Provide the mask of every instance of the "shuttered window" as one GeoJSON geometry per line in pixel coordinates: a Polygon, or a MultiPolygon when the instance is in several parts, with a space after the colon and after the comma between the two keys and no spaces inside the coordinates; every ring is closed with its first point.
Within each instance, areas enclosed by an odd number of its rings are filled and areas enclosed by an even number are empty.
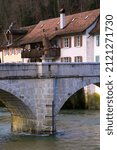
{"type": "Polygon", "coordinates": [[[71,46],[71,37],[63,37],[61,40],[61,48],[70,48],[71,46]]]}
{"type": "Polygon", "coordinates": [[[71,57],[62,57],[61,60],[61,62],[71,62],[71,57]]]}
{"type": "Polygon", "coordinates": [[[74,46],[77,47],[81,47],[82,45],[82,36],[80,35],[78,35],[74,37],[74,46]]]}
{"type": "Polygon", "coordinates": [[[74,61],[77,62],[82,62],[83,60],[82,56],[76,56],[75,58],[74,56],[74,61]]]}

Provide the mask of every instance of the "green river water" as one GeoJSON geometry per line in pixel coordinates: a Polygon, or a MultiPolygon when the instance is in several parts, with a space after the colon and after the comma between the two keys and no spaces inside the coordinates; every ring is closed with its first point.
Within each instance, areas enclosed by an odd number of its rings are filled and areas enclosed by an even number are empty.
{"type": "Polygon", "coordinates": [[[10,118],[10,114],[6,111],[4,111],[1,107],[0,110],[0,150],[99,150],[100,148],[100,112],[98,111],[85,110],[79,111],[74,110],[76,111],[71,110],[61,111],[61,112],[57,117],[57,131],[56,135],[52,136],[48,136],[44,135],[43,136],[35,135],[37,136],[25,134],[15,135],[10,131],[10,123],[11,125],[10,118]]]}

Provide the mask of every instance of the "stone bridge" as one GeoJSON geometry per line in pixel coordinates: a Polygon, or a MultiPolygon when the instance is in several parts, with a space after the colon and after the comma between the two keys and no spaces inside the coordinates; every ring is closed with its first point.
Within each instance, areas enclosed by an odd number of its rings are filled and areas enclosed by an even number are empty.
{"type": "Polygon", "coordinates": [[[35,134],[48,133],[53,133],[56,129],[56,115],[67,100],[71,96],[80,89],[90,84],[98,84],[100,81],[100,67],[99,63],[31,63],[23,64],[25,63],[17,64],[13,63],[11,64],[0,64],[0,101],[2,101],[11,113],[11,128],[13,132],[27,132],[35,134]]]}

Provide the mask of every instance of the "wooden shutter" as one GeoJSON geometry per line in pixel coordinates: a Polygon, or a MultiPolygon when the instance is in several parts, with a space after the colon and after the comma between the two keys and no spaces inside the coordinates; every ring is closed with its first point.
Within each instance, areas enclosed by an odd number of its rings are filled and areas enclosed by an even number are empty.
{"type": "Polygon", "coordinates": [[[17,48],[14,48],[14,54],[17,55],[17,48]]]}
{"type": "Polygon", "coordinates": [[[81,59],[80,57],[81,61],[82,63],[83,61],[83,57],[81,56],[80,55],[81,59]]]}
{"type": "Polygon", "coordinates": [[[61,38],[61,48],[63,48],[63,38],[61,38]]]}
{"type": "Polygon", "coordinates": [[[74,36],[74,47],[78,46],[76,44],[76,38],[78,37],[74,36]]]}
{"type": "Polygon", "coordinates": [[[69,57],[69,62],[71,62],[71,57],[69,57]]]}
{"type": "Polygon", "coordinates": [[[80,45],[82,48],[82,34],[80,37],[80,45]]]}
{"type": "Polygon", "coordinates": [[[63,62],[63,58],[61,58],[61,62],[63,62]]]}
{"type": "Polygon", "coordinates": [[[69,39],[69,49],[71,46],[71,37],[67,38],[69,39]]]}

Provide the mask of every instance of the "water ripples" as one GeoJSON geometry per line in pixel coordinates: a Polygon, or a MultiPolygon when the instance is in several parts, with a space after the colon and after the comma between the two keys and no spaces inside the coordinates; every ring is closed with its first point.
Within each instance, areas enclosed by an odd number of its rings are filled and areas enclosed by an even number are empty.
{"type": "Polygon", "coordinates": [[[36,136],[23,133],[18,135],[12,134],[10,130],[10,122],[11,122],[9,113],[5,111],[1,111],[0,114],[0,150],[50,150],[99,150],[100,148],[100,130],[99,132],[100,126],[100,113],[97,111],[62,111],[62,113],[57,116],[57,134],[54,136],[48,136],[46,135],[42,136],[36,135],[36,136]]]}

